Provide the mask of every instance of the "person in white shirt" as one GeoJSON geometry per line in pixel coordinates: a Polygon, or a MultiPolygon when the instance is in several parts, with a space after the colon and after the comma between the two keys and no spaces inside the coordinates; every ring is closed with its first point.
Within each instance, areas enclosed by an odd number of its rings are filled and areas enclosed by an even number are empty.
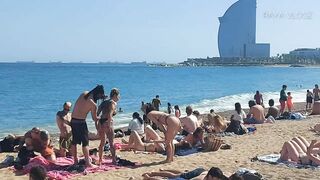
{"type": "Polygon", "coordinates": [[[241,105],[240,103],[235,103],[235,111],[232,113],[231,118],[232,120],[236,120],[242,122],[240,123],[244,123],[244,119],[246,118],[246,113],[242,110],[241,105]]]}
{"type": "Polygon", "coordinates": [[[136,131],[139,135],[143,135],[144,133],[144,124],[143,120],[140,116],[138,112],[134,112],[132,116],[133,118],[129,124],[128,131],[133,132],[131,131],[136,131]]]}

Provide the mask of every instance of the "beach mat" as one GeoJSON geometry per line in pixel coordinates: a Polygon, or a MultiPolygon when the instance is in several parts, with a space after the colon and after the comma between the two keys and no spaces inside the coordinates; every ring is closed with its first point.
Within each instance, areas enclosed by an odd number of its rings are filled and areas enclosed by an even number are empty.
{"type": "Polygon", "coordinates": [[[28,164],[24,167],[23,172],[25,173],[29,173],[32,167],[41,166],[43,166],[47,171],[47,175],[49,179],[62,180],[66,180],[71,178],[75,176],[85,175],[89,173],[94,173],[107,171],[124,168],[123,167],[115,165],[112,164],[112,160],[108,158],[104,158],[101,166],[100,166],[93,168],[84,168],[84,166],[80,166],[78,165],[74,166],[73,164],[73,160],[70,158],[58,157],[56,163],[54,163],[48,162],[46,159],[41,156],[37,156],[37,157],[31,159],[28,164]]]}
{"type": "Polygon", "coordinates": [[[180,156],[185,156],[197,153],[202,151],[204,149],[200,148],[191,148],[189,149],[180,149],[176,150],[176,151],[175,155],[180,156]]]}
{"type": "Polygon", "coordinates": [[[268,155],[257,156],[257,157],[253,159],[255,159],[261,162],[266,162],[270,164],[278,165],[285,165],[289,167],[294,168],[304,169],[308,168],[320,170],[320,166],[306,165],[299,164],[295,162],[285,161],[280,160],[280,154],[270,154],[268,155]]]}

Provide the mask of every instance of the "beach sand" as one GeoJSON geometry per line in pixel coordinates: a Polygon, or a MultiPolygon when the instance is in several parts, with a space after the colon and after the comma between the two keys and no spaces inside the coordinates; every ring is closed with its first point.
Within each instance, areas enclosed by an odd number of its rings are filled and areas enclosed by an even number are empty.
{"type": "MultiPolygon", "coordinates": [[[[293,137],[300,135],[305,137],[309,142],[313,139],[319,139],[319,135],[317,135],[313,132],[309,131],[308,128],[320,122],[320,116],[309,116],[307,119],[298,121],[282,120],[277,121],[276,124],[270,124],[256,125],[257,131],[253,134],[249,135],[226,137],[222,137],[222,139],[233,148],[229,150],[219,150],[215,152],[199,153],[182,157],[175,157],[174,162],[167,164],[160,163],[165,160],[165,156],[157,154],[148,154],[129,152],[123,152],[117,151],[117,154],[128,160],[141,163],[141,167],[133,169],[128,168],[106,172],[90,174],[83,176],[78,176],[72,179],[128,179],[131,177],[135,179],[142,179],[142,174],[146,172],[155,171],[159,170],[159,168],[182,170],[191,170],[198,167],[203,167],[207,169],[211,168],[213,166],[221,168],[226,175],[230,175],[240,168],[244,168],[253,169],[259,172],[266,179],[319,179],[320,175],[320,170],[290,168],[283,165],[273,165],[257,161],[251,162],[252,158],[258,155],[264,155],[279,152],[284,142],[289,140],[293,137]]],[[[1,179],[27,179],[27,175],[21,176],[17,176],[8,168],[0,169],[0,175],[1,179]]],[[[295,105],[296,109],[304,110],[304,103],[300,103],[295,105]]],[[[89,145],[93,148],[98,146],[99,141],[92,141],[89,145]]],[[[0,156],[0,160],[4,159],[7,153],[2,153],[0,156]]],[[[230,111],[221,114],[229,118],[230,111]]]]}

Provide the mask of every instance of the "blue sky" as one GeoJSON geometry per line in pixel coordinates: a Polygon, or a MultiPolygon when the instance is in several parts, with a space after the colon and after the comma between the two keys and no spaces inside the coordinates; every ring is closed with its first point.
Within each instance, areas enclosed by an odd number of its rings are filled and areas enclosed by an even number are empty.
{"type": "MultiPolygon", "coordinates": [[[[25,60],[29,61],[33,60],[38,62],[59,61],[71,62],[82,61],[88,62],[111,61],[127,62],[132,61],[140,61],[157,62],[161,61],[172,62],[180,62],[189,57],[196,57],[219,56],[217,44],[217,34],[219,25],[218,17],[222,16],[229,6],[233,4],[236,0],[117,0],[29,0],[25,1],[17,0],[0,0],[0,62],[11,62],[25,60]]],[[[271,55],[287,52],[293,49],[301,47],[320,47],[320,17],[319,10],[320,0],[258,0],[257,8],[257,43],[271,43],[271,55]]]]}

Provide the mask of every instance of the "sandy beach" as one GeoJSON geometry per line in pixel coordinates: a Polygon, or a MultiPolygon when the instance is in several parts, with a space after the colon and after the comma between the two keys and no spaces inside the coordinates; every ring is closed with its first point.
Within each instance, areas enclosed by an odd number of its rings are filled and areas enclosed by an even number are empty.
{"type": "MultiPolygon", "coordinates": [[[[95,173],[86,175],[78,176],[72,179],[127,179],[131,178],[138,179],[142,179],[142,174],[146,172],[155,171],[159,170],[159,168],[182,170],[191,170],[198,167],[202,167],[208,169],[213,166],[221,168],[226,175],[230,175],[240,168],[244,168],[253,169],[259,172],[266,179],[319,179],[320,174],[320,170],[304,169],[290,168],[283,165],[273,165],[266,163],[256,161],[252,162],[251,159],[258,155],[264,155],[279,152],[284,142],[291,139],[292,137],[300,135],[305,137],[309,142],[313,139],[318,139],[319,135],[307,129],[320,121],[320,116],[308,116],[307,119],[297,121],[289,120],[280,120],[273,124],[256,125],[257,130],[254,134],[241,136],[221,137],[226,143],[231,145],[232,149],[228,150],[219,150],[215,152],[199,153],[187,156],[179,157],[175,157],[174,162],[167,164],[163,164],[162,161],[165,160],[165,156],[158,154],[148,154],[129,152],[117,151],[117,154],[128,160],[141,163],[141,167],[133,169],[128,168],[99,173],[95,173]]],[[[16,176],[12,170],[8,168],[2,168],[0,172],[1,179],[27,179],[27,175],[20,176],[16,176]]],[[[94,148],[98,146],[99,141],[90,141],[90,147],[94,148]]],[[[304,110],[304,103],[295,104],[296,109],[304,110]]],[[[0,153],[0,160],[4,159],[7,154],[17,154],[11,153],[0,153]]],[[[220,114],[228,118],[230,112],[219,113],[220,114]]]]}

